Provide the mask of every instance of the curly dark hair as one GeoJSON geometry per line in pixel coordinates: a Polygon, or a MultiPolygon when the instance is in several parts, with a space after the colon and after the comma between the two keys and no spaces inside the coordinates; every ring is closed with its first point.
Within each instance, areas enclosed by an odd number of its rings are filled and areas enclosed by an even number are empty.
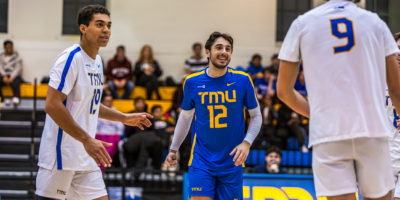
{"type": "Polygon", "coordinates": [[[269,147],[266,152],[266,156],[270,154],[271,153],[275,152],[276,153],[282,157],[282,155],[281,151],[279,147],[272,145],[274,146],[269,147]]]}
{"type": "Polygon", "coordinates": [[[233,39],[229,34],[217,32],[213,32],[209,37],[205,44],[205,49],[209,50],[210,52],[211,50],[211,46],[214,44],[215,40],[219,38],[220,37],[224,38],[226,40],[231,44],[232,48],[233,51],[233,39]]]}
{"type": "Polygon", "coordinates": [[[93,15],[98,14],[104,14],[110,16],[110,13],[107,8],[101,5],[88,5],[83,7],[78,11],[77,18],[77,22],[79,27],[82,24],[89,26],[90,21],[93,19],[93,15]]]}

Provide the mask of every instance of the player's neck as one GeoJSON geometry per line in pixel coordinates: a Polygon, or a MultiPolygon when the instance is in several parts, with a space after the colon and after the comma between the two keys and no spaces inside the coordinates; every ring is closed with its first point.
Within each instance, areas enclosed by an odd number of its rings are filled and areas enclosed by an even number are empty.
{"type": "Polygon", "coordinates": [[[208,69],[207,72],[208,75],[215,78],[223,76],[227,71],[227,67],[226,67],[222,69],[216,67],[211,64],[210,64],[208,69]]]}
{"type": "Polygon", "coordinates": [[[97,59],[96,58],[97,53],[98,55],[99,47],[89,43],[86,39],[82,38],[80,42],[80,45],[83,50],[87,55],[93,59],[97,59]]]}

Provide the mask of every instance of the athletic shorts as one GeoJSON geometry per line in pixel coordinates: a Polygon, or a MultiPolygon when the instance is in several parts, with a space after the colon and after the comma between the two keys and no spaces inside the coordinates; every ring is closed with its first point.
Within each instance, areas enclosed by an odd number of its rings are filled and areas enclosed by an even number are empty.
{"type": "Polygon", "coordinates": [[[356,193],[358,184],[361,194],[365,197],[374,198],[378,198],[385,195],[394,188],[394,182],[387,138],[354,138],[356,139],[345,140],[318,144],[313,146],[313,168],[315,187],[317,196],[336,196],[351,193],[356,193]]]}
{"type": "Polygon", "coordinates": [[[235,200],[243,200],[243,166],[239,166],[230,169],[220,170],[214,170],[204,169],[189,167],[188,178],[189,176],[189,196],[206,196],[210,197],[214,200],[228,200],[226,199],[235,200]]]}
{"type": "Polygon", "coordinates": [[[69,199],[90,200],[98,198],[103,196],[107,196],[107,193],[101,171],[99,170],[78,172],[80,171],[58,170],[55,167],[51,170],[43,168],[39,168],[36,180],[36,190],[35,194],[42,197],[52,198],[59,199],[69,199]]]}

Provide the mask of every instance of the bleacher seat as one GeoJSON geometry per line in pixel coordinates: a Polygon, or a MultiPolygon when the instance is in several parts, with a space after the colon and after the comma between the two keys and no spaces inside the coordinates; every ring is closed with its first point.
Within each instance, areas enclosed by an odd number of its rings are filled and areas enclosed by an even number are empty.
{"type": "MultiPolygon", "coordinates": [[[[159,88],[159,92],[162,99],[163,100],[172,100],[173,98],[174,92],[176,91],[177,87],[166,86],[162,86],[160,87],[159,88]]],[[[20,87],[20,90],[21,98],[33,98],[34,88],[33,84],[27,83],[22,83],[20,87]]],[[[132,99],[139,97],[145,98],[146,100],[146,88],[138,86],[136,86],[133,91],[130,97],[132,99]]],[[[38,84],[37,87],[37,97],[40,98],[45,98],[47,93],[48,88],[48,84],[38,84]]],[[[11,86],[4,86],[1,88],[3,93],[4,97],[12,97],[12,91],[11,86]]],[[[118,92],[122,94],[123,90],[122,89],[117,91],[118,92]]],[[[155,94],[153,94],[153,98],[155,98],[155,94]]]]}
{"type": "MultiPolygon", "coordinates": [[[[135,109],[134,106],[134,100],[130,99],[128,100],[114,100],[113,102],[113,106],[118,110],[122,112],[129,112],[135,109]]],[[[151,108],[155,105],[160,105],[162,108],[162,112],[164,113],[169,110],[172,105],[172,102],[170,101],[158,100],[145,100],[145,102],[148,106],[148,108],[147,112],[151,113],[151,108]]]]}

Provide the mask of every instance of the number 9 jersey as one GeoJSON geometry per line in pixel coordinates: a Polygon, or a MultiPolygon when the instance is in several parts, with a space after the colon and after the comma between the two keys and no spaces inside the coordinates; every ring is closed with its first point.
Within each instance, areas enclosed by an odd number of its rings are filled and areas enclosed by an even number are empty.
{"type": "Polygon", "coordinates": [[[309,11],[295,19],[286,35],[278,59],[291,62],[298,62],[302,60],[304,69],[305,81],[307,85],[308,99],[310,103],[310,145],[362,137],[387,137],[391,129],[386,116],[384,99],[386,84],[386,56],[400,52],[388,27],[376,14],[360,8],[351,1],[337,0],[332,0],[309,11]]]}
{"type": "MultiPolygon", "coordinates": [[[[61,92],[67,96],[64,102],[64,104],[76,123],[93,138],[95,137],[100,104],[100,100],[103,87],[103,68],[101,59],[98,54],[95,60],[88,56],[79,45],[76,44],[63,51],[57,58],[50,72],[50,77],[49,86],[61,92]]],[[[41,141],[39,153],[39,166],[48,169],[52,169],[55,164],[59,170],[89,171],[99,169],[95,162],[85,151],[83,144],[66,133],[57,125],[49,115],[46,115],[46,119],[41,141]]]]}
{"type": "Polygon", "coordinates": [[[243,141],[245,134],[245,108],[250,109],[255,109],[258,105],[258,101],[256,97],[253,84],[249,75],[243,72],[234,70],[228,67],[227,72],[223,76],[215,78],[209,76],[206,71],[208,68],[187,77],[183,85],[184,89],[184,96],[182,106],[182,110],[190,110],[195,109],[195,115],[192,127],[192,143],[191,154],[188,165],[198,168],[219,169],[226,169],[234,167],[233,156],[228,155],[232,150],[243,141]]]}

